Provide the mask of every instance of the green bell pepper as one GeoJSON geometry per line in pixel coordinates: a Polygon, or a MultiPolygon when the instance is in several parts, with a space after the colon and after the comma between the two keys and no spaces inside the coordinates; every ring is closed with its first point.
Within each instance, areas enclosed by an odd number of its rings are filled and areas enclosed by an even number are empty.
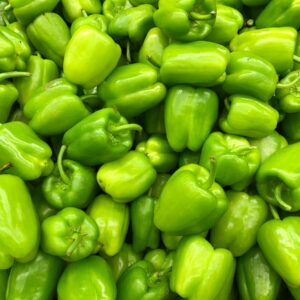
{"type": "Polygon", "coordinates": [[[166,183],[169,179],[171,175],[166,173],[165,174],[159,173],[161,174],[158,174],[154,183],[149,190],[148,193],[149,196],[155,198],[159,198],[164,187],[166,183]]]}
{"type": "Polygon", "coordinates": [[[179,159],[178,164],[179,162],[179,167],[189,164],[198,164],[200,159],[200,151],[195,152],[188,149],[185,149],[185,150],[179,153],[179,159]]]}
{"type": "Polygon", "coordinates": [[[177,165],[178,158],[178,154],[174,152],[163,135],[155,134],[151,136],[145,141],[140,142],[135,149],[140,152],[145,153],[150,160],[156,171],[161,173],[173,171],[177,165]]]}
{"type": "Polygon", "coordinates": [[[154,209],[155,205],[155,199],[149,196],[141,196],[141,197],[132,202],[130,208],[131,221],[132,233],[132,240],[133,250],[138,253],[143,251],[147,248],[155,249],[158,248],[160,240],[160,232],[155,226],[153,222],[154,209]]]}
{"type": "Polygon", "coordinates": [[[134,151],[130,151],[120,158],[102,165],[99,169],[97,175],[97,181],[102,190],[111,196],[116,201],[122,203],[130,202],[142,195],[149,189],[156,179],[157,174],[150,161],[144,153],[134,151]]]}
{"type": "Polygon", "coordinates": [[[276,300],[278,295],[281,282],[281,278],[273,269],[266,260],[258,246],[255,246],[242,256],[238,258],[237,263],[237,273],[236,271],[237,284],[241,300],[254,300],[258,299],[263,300],[276,300]]]}
{"type": "Polygon", "coordinates": [[[97,242],[99,234],[98,228],[94,220],[82,210],[72,207],[67,207],[58,212],[57,214],[49,217],[44,220],[41,225],[41,246],[43,251],[49,254],[57,256],[68,262],[76,261],[84,258],[94,253],[97,249],[97,242]]]}
{"type": "Polygon", "coordinates": [[[288,140],[295,141],[300,141],[300,112],[296,112],[298,113],[291,113],[285,114],[283,121],[279,123],[281,132],[288,140]]]}
{"type": "Polygon", "coordinates": [[[25,180],[33,180],[43,176],[47,176],[52,172],[53,166],[53,162],[51,159],[52,151],[49,145],[38,137],[34,131],[26,124],[18,121],[17,121],[0,124],[0,166],[8,165],[8,167],[5,171],[5,173],[15,174],[25,180]]]}
{"type": "Polygon", "coordinates": [[[205,141],[201,151],[200,160],[200,165],[201,165],[210,171],[211,165],[210,161],[211,157],[214,157],[216,161],[216,181],[223,186],[231,186],[232,189],[237,190],[242,190],[250,184],[260,164],[260,155],[259,151],[255,146],[251,146],[248,140],[240,136],[231,135],[220,132],[212,132],[205,141]]]}
{"type": "Polygon", "coordinates": [[[250,52],[240,51],[230,53],[230,61],[227,67],[227,75],[225,80],[222,85],[222,88],[229,94],[239,94],[251,96],[265,102],[269,101],[275,92],[278,76],[275,69],[271,63],[261,57],[250,52]]]}
{"type": "Polygon", "coordinates": [[[228,206],[228,200],[224,191],[221,186],[214,181],[215,175],[215,163],[212,162],[213,166],[210,174],[204,167],[194,164],[190,164],[179,168],[171,176],[165,185],[155,207],[154,216],[154,223],[161,231],[178,235],[182,235],[200,233],[210,229],[225,212],[228,206]]]}
{"type": "Polygon", "coordinates": [[[276,129],[279,118],[279,113],[272,106],[257,99],[249,96],[241,95],[232,95],[227,98],[225,103],[226,107],[224,111],[221,115],[219,121],[219,125],[222,130],[226,133],[240,135],[247,137],[254,138],[261,138],[266,136],[272,133],[276,129]]]}
{"type": "Polygon", "coordinates": [[[106,79],[99,87],[98,93],[99,97],[104,101],[106,107],[115,107],[124,117],[129,118],[137,116],[149,109],[155,106],[163,100],[166,94],[166,89],[164,85],[158,81],[158,71],[147,64],[136,63],[117,67],[106,79]]]}
{"type": "Polygon", "coordinates": [[[101,253],[104,253],[109,256],[113,256],[117,254],[121,249],[124,243],[127,233],[129,225],[129,207],[125,204],[115,202],[110,196],[104,194],[95,198],[95,200],[88,206],[87,212],[91,218],[95,221],[99,230],[98,244],[100,245],[100,249],[101,253]]]}
{"type": "Polygon", "coordinates": [[[0,3],[0,25],[5,25],[8,23],[15,22],[16,20],[16,19],[12,10],[10,6],[9,5],[8,0],[1,0],[0,3]],[[8,8],[10,9],[7,9],[8,8]]]}
{"type": "Polygon", "coordinates": [[[244,51],[251,52],[256,55],[260,56],[271,63],[275,68],[278,74],[282,75],[288,72],[292,69],[293,65],[293,58],[296,45],[297,32],[295,28],[289,27],[281,27],[277,28],[276,27],[272,28],[255,29],[241,33],[232,39],[230,46],[230,51],[244,51]]]}
{"type": "Polygon", "coordinates": [[[77,262],[72,263],[67,266],[59,280],[58,287],[57,286],[58,299],[63,300],[78,300],[95,299],[95,297],[105,300],[115,300],[117,292],[115,283],[111,269],[105,260],[99,256],[91,256],[87,258],[77,262]]]}
{"type": "Polygon", "coordinates": [[[229,200],[229,204],[228,208],[222,217],[217,222],[210,232],[210,241],[215,248],[225,248],[230,250],[234,257],[243,256],[251,247],[255,245],[257,232],[261,225],[267,220],[268,214],[268,206],[262,198],[256,195],[250,195],[244,192],[239,192],[229,191],[226,193],[229,200]]]}
{"type": "Polygon", "coordinates": [[[105,0],[103,3],[103,13],[109,20],[110,21],[116,17],[119,13],[128,8],[132,7],[132,5],[129,0],[105,0]]]}
{"type": "Polygon", "coordinates": [[[230,251],[226,249],[218,249],[214,250],[210,243],[200,236],[193,236],[185,237],[180,243],[176,251],[170,281],[171,290],[175,292],[182,297],[191,300],[201,299],[202,300],[228,299],[231,291],[235,269],[235,261],[230,251]]]}
{"type": "Polygon", "coordinates": [[[198,151],[209,134],[212,130],[217,120],[218,116],[219,100],[217,94],[212,90],[205,88],[192,88],[194,87],[180,85],[170,88],[168,91],[165,104],[165,124],[167,139],[169,144],[174,151],[180,152],[187,148],[193,151],[198,151]]]}
{"type": "Polygon", "coordinates": [[[65,53],[67,45],[70,39],[70,32],[68,27],[66,23],[63,18],[59,15],[55,13],[46,13],[39,16],[28,26],[26,31],[29,38],[31,42],[34,46],[37,51],[41,53],[44,57],[54,61],[58,66],[62,67],[65,53]]]}
{"type": "Polygon", "coordinates": [[[22,179],[14,175],[6,174],[2,174],[0,177],[0,190],[1,198],[0,207],[1,205],[0,214],[1,223],[0,232],[0,241],[1,246],[0,253],[0,269],[9,269],[14,264],[14,260],[21,262],[26,262],[32,260],[35,256],[38,250],[39,244],[40,228],[38,218],[33,205],[30,194],[27,187],[22,179]]]}
{"type": "Polygon", "coordinates": [[[87,89],[95,87],[105,80],[105,79],[113,70],[116,66],[121,56],[121,48],[110,36],[90,25],[81,25],[72,36],[67,46],[64,59],[63,70],[66,77],[69,81],[82,86],[87,89]],[[99,57],[106,58],[100,60],[99,57]],[[84,51],[85,55],[81,55],[84,51]]]}
{"type": "Polygon", "coordinates": [[[143,126],[143,129],[149,134],[165,134],[164,110],[165,107],[164,102],[161,102],[156,106],[148,110],[143,114],[141,118],[141,122],[143,126]]]}
{"type": "Polygon", "coordinates": [[[226,75],[225,71],[230,58],[229,50],[223,46],[218,44],[206,41],[196,41],[196,42],[177,44],[172,44],[166,47],[163,53],[162,62],[160,72],[161,81],[167,85],[188,84],[207,87],[216,85],[222,83],[225,79],[226,75]]]}
{"type": "Polygon", "coordinates": [[[0,299],[5,299],[7,284],[9,274],[9,270],[5,270],[7,269],[3,270],[0,270],[0,299]]]}
{"type": "Polygon", "coordinates": [[[175,250],[177,249],[179,244],[183,237],[184,236],[178,235],[174,235],[163,232],[162,233],[161,237],[164,245],[168,250],[175,250]]]}
{"type": "Polygon", "coordinates": [[[144,256],[144,260],[149,262],[153,265],[154,269],[158,272],[164,273],[168,278],[174,262],[175,252],[176,251],[172,251],[167,253],[166,250],[157,248],[156,249],[148,251],[144,256]]]}
{"type": "Polygon", "coordinates": [[[159,9],[154,14],[154,21],[156,26],[160,28],[169,35],[172,39],[185,42],[197,41],[205,38],[211,31],[215,23],[216,15],[216,1],[212,0],[185,0],[181,1],[171,0],[159,0],[159,9]]]}
{"type": "Polygon", "coordinates": [[[141,131],[142,129],[138,124],[129,124],[125,118],[119,114],[119,112],[112,108],[104,108],[91,114],[79,122],[67,131],[65,133],[62,140],[63,144],[67,146],[67,156],[71,159],[88,166],[93,166],[102,164],[120,158],[131,149],[133,142],[133,130],[141,131]]]}
{"type": "Polygon", "coordinates": [[[283,210],[292,212],[300,210],[300,191],[299,187],[300,179],[300,163],[298,157],[300,149],[300,142],[293,144],[291,144],[275,152],[268,158],[264,162],[259,169],[256,178],[256,186],[259,194],[266,202],[279,207],[283,210]]]}
{"type": "Polygon", "coordinates": [[[41,251],[39,251],[36,257],[28,263],[18,263],[14,264],[10,272],[8,282],[5,299],[10,300],[20,299],[29,300],[48,299],[52,299],[56,293],[56,286],[64,267],[64,262],[57,257],[46,254],[41,251]]]}

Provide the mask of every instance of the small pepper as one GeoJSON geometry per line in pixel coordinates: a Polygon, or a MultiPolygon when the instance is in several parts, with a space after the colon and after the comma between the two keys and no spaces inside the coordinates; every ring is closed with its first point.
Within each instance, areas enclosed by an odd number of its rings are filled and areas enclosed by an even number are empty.
{"type": "Polygon", "coordinates": [[[103,3],[103,13],[108,19],[110,21],[113,19],[120,13],[124,10],[128,8],[132,7],[132,5],[129,0],[105,0],[103,3]]]}

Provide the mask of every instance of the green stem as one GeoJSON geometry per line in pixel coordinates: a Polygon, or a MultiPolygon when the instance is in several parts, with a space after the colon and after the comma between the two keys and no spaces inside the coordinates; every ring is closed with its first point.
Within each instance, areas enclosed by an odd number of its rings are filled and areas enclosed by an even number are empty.
{"type": "Polygon", "coordinates": [[[73,242],[71,244],[68,248],[66,252],[66,254],[69,258],[71,256],[80,243],[81,241],[81,237],[80,233],[76,233],[76,237],[74,239],[73,237],[73,242]]]}
{"type": "Polygon", "coordinates": [[[210,169],[210,173],[208,179],[206,183],[203,187],[206,189],[208,189],[212,186],[215,181],[216,175],[217,165],[216,158],[213,156],[211,156],[210,159],[210,165],[211,165],[210,169]]]}
{"type": "Polygon", "coordinates": [[[14,8],[12,6],[11,4],[8,4],[8,5],[4,7],[5,12],[6,11],[8,11],[14,8]]]}
{"type": "Polygon", "coordinates": [[[113,133],[115,133],[125,130],[134,130],[140,132],[144,129],[139,125],[137,124],[124,124],[122,125],[121,125],[117,127],[112,128],[109,130],[113,133]]]}
{"type": "Polygon", "coordinates": [[[160,67],[153,59],[151,55],[147,55],[146,58],[151,64],[158,68],[160,68],[160,67]]]}
{"type": "Polygon", "coordinates": [[[131,42],[127,41],[126,48],[126,57],[129,64],[132,63],[131,52],[131,48],[130,43],[131,42]]]}
{"type": "Polygon", "coordinates": [[[63,165],[63,156],[67,148],[66,145],[62,145],[62,146],[59,152],[57,162],[58,169],[60,176],[62,180],[65,184],[69,184],[70,183],[70,179],[69,178],[64,170],[63,165]]]}
{"type": "Polygon", "coordinates": [[[27,77],[31,76],[31,73],[27,72],[23,72],[14,71],[10,72],[0,73],[0,82],[6,79],[18,77],[27,77]]]}
{"type": "Polygon", "coordinates": [[[10,23],[7,18],[5,14],[2,14],[1,16],[6,26],[8,26],[10,23]]]}
{"type": "Polygon", "coordinates": [[[296,55],[293,55],[293,60],[298,63],[300,63],[300,57],[296,55]]]}
{"type": "Polygon", "coordinates": [[[229,111],[231,106],[230,103],[231,102],[227,99],[229,98],[225,98],[224,100],[224,104],[227,111],[229,111]]]}
{"type": "Polygon", "coordinates": [[[197,21],[201,21],[204,20],[202,21],[209,20],[215,18],[216,14],[216,12],[214,11],[209,12],[211,13],[205,14],[201,14],[197,12],[190,12],[190,18],[193,20],[197,21]]]}
{"type": "Polygon", "coordinates": [[[283,209],[287,211],[291,211],[292,207],[293,206],[291,206],[284,201],[283,202],[282,195],[283,184],[281,184],[283,183],[279,184],[275,187],[274,192],[274,197],[276,201],[283,209]]]}
{"type": "Polygon", "coordinates": [[[12,167],[12,164],[9,162],[5,164],[0,168],[0,173],[1,173],[8,169],[12,167]]]}
{"type": "Polygon", "coordinates": [[[88,17],[88,15],[86,11],[84,10],[81,11],[83,17],[88,17]]]}
{"type": "Polygon", "coordinates": [[[300,72],[298,72],[298,76],[292,81],[288,83],[284,84],[285,83],[278,83],[276,87],[277,88],[289,88],[295,85],[300,79],[300,72]]]}
{"type": "Polygon", "coordinates": [[[280,217],[277,210],[276,209],[273,205],[269,205],[270,210],[272,215],[274,219],[279,220],[280,220],[280,217]]]}

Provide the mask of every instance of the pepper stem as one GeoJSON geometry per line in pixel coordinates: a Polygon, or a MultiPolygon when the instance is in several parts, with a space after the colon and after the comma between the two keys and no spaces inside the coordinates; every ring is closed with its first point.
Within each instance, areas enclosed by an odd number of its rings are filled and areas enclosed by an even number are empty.
{"type": "Polygon", "coordinates": [[[10,24],[5,14],[2,14],[1,17],[3,20],[6,26],[8,26],[10,24]]]}
{"type": "Polygon", "coordinates": [[[203,14],[196,12],[190,12],[190,18],[193,20],[197,21],[201,21],[204,20],[202,21],[213,19],[216,15],[216,11],[211,11],[211,12],[207,14],[203,14]]]}
{"type": "Polygon", "coordinates": [[[81,9],[82,16],[84,17],[88,17],[88,16],[87,12],[83,9],[82,11],[81,9]]]}
{"type": "Polygon", "coordinates": [[[75,233],[75,237],[73,237],[73,241],[69,247],[68,248],[66,252],[66,254],[69,258],[71,256],[81,242],[82,238],[85,234],[81,234],[78,229],[77,231],[76,229],[75,233]]]}
{"type": "Polygon", "coordinates": [[[154,61],[152,56],[151,55],[147,55],[146,58],[151,64],[158,68],[160,68],[160,66],[154,61]]]}
{"type": "Polygon", "coordinates": [[[298,75],[292,82],[284,84],[285,83],[278,83],[276,87],[277,88],[289,88],[295,85],[300,79],[300,72],[298,72],[298,75]]]}
{"type": "Polygon", "coordinates": [[[254,20],[253,19],[249,19],[245,22],[245,26],[247,27],[251,27],[254,26],[254,20]]]}
{"type": "Polygon", "coordinates": [[[8,169],[12,167],[12,164],[9,162],[5,164],[0,168],[0,173],[1,173],[8,169]]]}
{"type": "Polygon", "coordinates": [[[57,160],[57,164],[59,173],[62,180],[65,184],[69,184],[70,183],[70,179],[69,178],[64,170],[63,165],[63,157],[65,152],[67,148],[66,145],[62,145],[62,147],[60,149],[57,160]]]}
{"type": "Polygon", "coordinates": [[[230,102],[227,97],[224,99],[224,104],[227,111],[229,111],[231,106],[230,103],[230,102]]]}
{"type": "Polygon", "coordinates": [[[269,207],[272,215],[274,219],[279,220],[280,220],[280,217],[277,210],[274,206],[270,204],[269,207]]]}
{"type": "Polygon", "coordinates": [[[275,187],[274,191],[274,195],[275,199],[282,208],[287,211],[291,211],[292,207],[292,206],[288,204],[284,201],[283,202],[282,195],[283,184],[281,184],[283,183],[279,184],[275,187]]]}
{"type": "Polygon", "coordinates": [[[14,8],[11,6],[13,5],[9,4],[4,7],[4,11],[8,11],[14,8]]]}
{"type": "Polygon", "coordinates": [[[123,124],[125,125],[121,125],[117,127],[115,127],[110,130],[112,133],[116,133],[124,130],[134,130],[140,132],[144,129],[139,125],[137,124],[123,124]]]}
{"type": "Polygon", "coordinates": [[[205,185],[204,184],[204,188],[208,189],[212,186],[215,181],[217,168],[216,158],[213,156],[211,156],[210,159],[210,165],[211,165],[210,169],[210,173],[207,181],[205,185]]]}
{"type": "Polygon", "coordinates": [[[18,77],[27,77],[31,76],[31,73],[27,72],[23,72],[13,71],[12,72],[8,72],[2,73],[0,75],[0,82],[6,79],[18,77]]]}
{"type": "Polygon", "coordinates": [[[298,63],[300,63],[300,57],[296,55],[293,55],[293,60],[298,63]]]}
{"type": "Polygon", "coordinates": [[[127,41],[126,48],[126,58],[129,64],[132,63],[131,52],[131,48],[130,43],[131,42],[127,41]]]}

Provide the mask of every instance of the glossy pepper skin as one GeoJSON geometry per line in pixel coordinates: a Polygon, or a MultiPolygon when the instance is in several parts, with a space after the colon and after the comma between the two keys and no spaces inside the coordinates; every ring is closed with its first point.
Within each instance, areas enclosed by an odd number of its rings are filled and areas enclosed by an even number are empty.
{"type": "Polygon", "coordinates": [[[300,210],[300,194],[299,185],[300,177],[299,172],[300,166],[298,158],[298,154],[300,149],[300,144],[298,141],[297,143],[291,144],[277,151],[268,158],[265,161],[260,167],[256,176],[256,186],[259,194],[266,202],[279,207],[283,210],[292,212],[300,210]]]}
{"type": "Polygon", "coordinates": [[[40,235],[40,228],[38,219],[27,187],[22,179],[17,176],[8,174],[2,174],[0,177],[0,185],[1,199],[0,203],[1,209],[1,220],[2,225],[0,229],[1,250],[0,251],[0,269],[8,269],[13,265],[14,261],[25,262],[32,260],[35,256],[38,250],[40,235]]]}
{"type": "Polygon", "coordinates": [[[216,15],[216,2],[213,0],[187,0],[183,1],[169,0],[159,0],[158,4],[159,8],[154,14],[154,20],[155,24],[169,35],[172,39],[185,42],[189,42],[204,39],[211,31],[215,23],[216,15]]]}
{"type": "Polygon", "coordinates": [[[0,123],[4,123],[7,121],[13,105],[16,101],[18,97],[18,91],[15,86],[11,83],[6,81],[0,81],[0,123]]]}
{"type": "Polygon", "coordinates": [[[54,61],[58,66],[62,67],[66,47],[70,39],[70,32],[68,27],[63,18],[59,15],[55,13],[46,13],[39,16],[27,27],[26,31],[28,36],[30,40],[34,46],[44,57],[54,61]]]}
{"type": "Polygon", "coordinates": [[[273,269],[267,261],[262,252],[258,246],[255,246],[237,260],[237,284],[241,300],[276,300],[278,295],[281,282],[281,278],[273,269]]]}
{"type": "Polygon", "coordinates": [[[142,128],[136,124],[128,124],[127,120],[117,111],[111,108],[106,108],[94,112],[79,122],[67,131],[66,132],[63,137],[62,143],[67,146],[67,157],[88,166],[93,166],[102,164],[120,158],[129,151],[133,143],[133,135],[132,131],[136,130],[140,131],[142,128]]]}
{"type": "Polygon", "coordinates": [[[170,281],[171,290],[175,292],[182,297],[191,300],[201,299],[205,300],[222,299],[227,299],[231,291],[235,268],[235,261],[230,251],[221,248],[215,250],[209,242],[200,236],[195,235],[193,236],[185,237],[180,243],[176,251],[170,281]]]}
{"type": "Polygon", "coordinates": [[[111,37],[105,33],[89,25],[82,25],[72,36],[70,41],[67,46],[63,64],[63,68],[66,78],[71,82],[81,85],[85,88],[92,88],[98,85],[105,80],[105,79],[113,70],[116,66],[121,56],[121,49],[119,45],[115,43],[111,37]],[[85,56],[81,55],[84,50],[85,56]],[[102,59],[98,60],[100,56],[102,59]],[[75,60],[77,63],[73,64],[75,60]]]}
{"type": "Polygon", "coordinates": [[[226,78],[221,87],[229,94],[241,94],[250,96],[266,102],[271,99],[274,94],[278,80],[278,76],[274,67],[270,62],[250,52],[240,51],[230,53],[230,60],[226,70],[227,74],[226,78]]]}
{"type": "Polygon", "coordinates": [[[79,300],[94,299],[95,295],[100,299],[111,300],[115,300],[117,292],[115,283],[111,269],[105,260],[99,256],[91,256],[77,262],[73,262],[67,266],[59,280],[58,287],[57,286],[58,299],[63,300],[79,300]]]}
{"type": "Polygon", "coordinates": [[[291,27],[274,27],[270,28],[257,29],[248,31],[239,34],[231,41],[230,46],[230,51],[244,51],[251,52],[256,55],[260,56],[270,62],[275,68],[278,74],[284,74],[291,70],[293,66],[293,57],[296,45],[296,41],[297,33],[296,29],[291,27]]]}
{"type": "Polygon", "coordinates": [[[179,44],[174,43],[166,47],[163,53],[162,62],[160,72],[161,81],[167,85],[188,84],[207,87],[216,85],[224,81],[226,74],[225,72],[230,56],[228,49],[221,45],[206,41],[197,41],[189,43],[179,44]]]}
{"type": "Polygon", "coordinates": [[[161,231],[178,235],[183,235],[203,232],[211,228],[224,213],[228,206],[228,200],[224,191],[221,186],[214,181],[215,166],[210,174],[205,168],[195,164],[190,164],[179,168],[173,173],[165,185],[155,207],[154,216],[154,223],[161,231]]]}
{"type": "Polygon", "coordinates": [[[241,256],[247,252],[256,242],[256,234],[261,225],[267,220],[268,214],[268,206],[262,198],[256,195],[250,195],[244,192],[239,192],[229,191],[226,193],[229,200],[229,204],[228,208],[222,217],[217,222],[210,232],[210,241],[215,248],[225,248],[231,251],[232,255],[236,257],[241,256]]]}
{"type": "Polygon", "coordinates": [[[198,151],[215,124],[217,120],[218,114],[219,102],[217,94],[212,90],[205,88],[194,88],[189,86],[179,85],[169,89],[167,95],[165,102],[165,124],[167,140],[173,150],[179,152],[183,151],[186,148],[193,151],[198,151]]]}
{"type": "Polygon", "coordinates": [[[41,246],[44,252],[57,256],[68,262],[76,261],[84,258],[95,252],[97,245],[97,241],[99,234],[98,228],[94,220],[83,211],[77,208],[72,207],[68,207],[61,210],[55,215],[49,217],[44,220],[41,225],[41,230],[42,234],[41,241],[41,246]]]}
{"type": "Polygon", "coordinates": [[[129,225],[129,207],[125,204],[115,202],[110,196],[103,194],[96,197],[93,202],[89,206],[87,212],[91,218],[95,221],[99,230],[98,243],[100,246],[100,251],[105,254],[109,256],[113,256],[117,254],[121,249],[124,243],[127,233],[129,225]]]}
{"type": "Polygon", "coordinates": [[[38,137],[36,133],[26,124],[18,121],[16,121],[0,124],[0,166],[9,165],[9,168],[5,170],[5,173],[15,174],[25,180],[33,180],[42,176],[46,176],[50,174],[53,168],[53,162],[51,159],[52,151],[49,145],[38,137]]]}
{"type": "Polygon", "coordinates": [[[214,157],[216,161],[216,181],[223,186],[230,186],[235,190],[242,190],[250,184],[260,164],[260,155],[259,150],[255,147],[251,146],[247,139],[242,137],[228,134],[224,134],[221,132],[212,132],[205,141],[202,148],[199,163],[210,171],[211,167],[210,158],[214,157]]]}
{"type": "Polygon", "coordinates": [[[49,299],[55,296],[56,286],[64,267],[64,262],[57,257],[49,255],[40,251],[39,251],[36,257],[32,260],[26,263],[18,263],[14,264],[10,272],[6,293],[6,300],[12,300],[19,299],[30,300],[49,299]]]}
{"type": "Polygon", "coordinates": [[[106,107],[116,107],[119,112],[126,118],[131,118],[137,116],[158,104],[163,100],[166,94],[166,89],[164,85],[158,81],[158,71],[149,65],[137,63],[117,67],[99,87],[98,93],[99,97],[104,101],[106,107]]]}
{"type": "Polygon", "coordinates": [[[149,189],[154,182],[157,176],[156,172],[150,161],[145,154],[135,151],[130,151],[117,160],[103,164],[99,169],[97,175],[97,181],[102,190],[111,196],[116,201],[120,203],[125,203],[130,202],[142,195],[149,189]],[[130,185],[131,189],[127,189],[130,185]]]}
{"type": "Polygon", "coordinates": [[[38,134],[45,135],[56,135],[64,133],[74,125],[89,115],[89,112],[79,97],[76,95],[77,87],[73,84],[69,82],[64,78],[59,78],[49,82],[43,87],[38,88],[28,100],[24,107],[24,114],[29,120],[29,126],[35,130],[38,134]]]}

